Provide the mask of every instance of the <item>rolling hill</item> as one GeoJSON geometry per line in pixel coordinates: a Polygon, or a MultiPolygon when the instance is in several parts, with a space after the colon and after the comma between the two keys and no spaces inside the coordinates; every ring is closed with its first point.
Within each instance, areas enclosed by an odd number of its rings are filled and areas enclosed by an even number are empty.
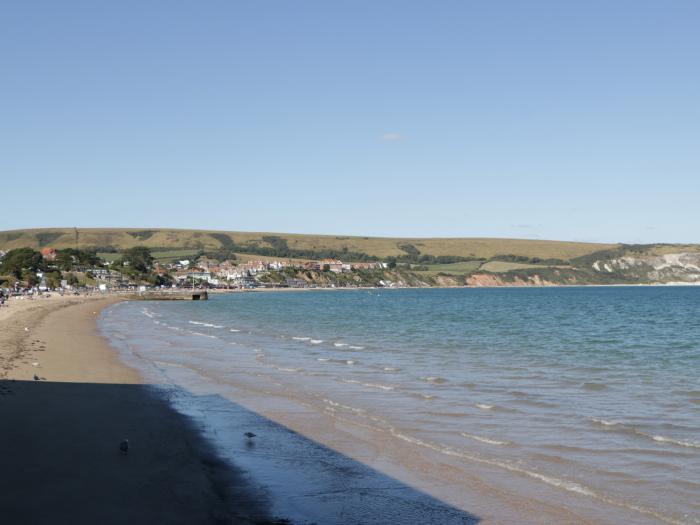
{"type": "Polygon", "coordinates": [[[424,255],[489,259],[501,255],[511,255],[530,258],[567,260],[614,248],[619,245],[557,241],[489,238],[395,238],[242,232],[170,229],[137,229],[103,228],[78,229],[68,228],[48,228],[6,231],[0,233],[0,250],[6,250],[22,247],[41,248],[49,246],[57,249],[70,247],[95,248],[99,251],[109,248],[120,250],[140,245],[159,250],[192,249],[198,250],[233,249],[240,246],[253,253],[256,248],[272,248],[282,240],[291,250],[317,252],[328,251],[353,254],[364,254],[382,259],[391,256],[400,256],[413,253],[424,255]]]}
{"type": "Polygon", "coordinates": [[[140,245],[149,247],[158,262],[165,263],[216,251],[219,257],[235,257],[240,261],[258,258],[322,259],[327,257],[340,258],[347,262],[396,259],[399,266],[392,270],[386,269],[370,278],[383,279],[409,286],[538,286],[542,285],[700,283],[700,245],[662,244],[637,245],[492,238],[394,238],[171,229],[68,228],[51,228],[5,231],[0,233],[0,251],[24,247],[39,249],[43,247],[93,249],[105,260],[120,258],[119,251],[140,245]]]}

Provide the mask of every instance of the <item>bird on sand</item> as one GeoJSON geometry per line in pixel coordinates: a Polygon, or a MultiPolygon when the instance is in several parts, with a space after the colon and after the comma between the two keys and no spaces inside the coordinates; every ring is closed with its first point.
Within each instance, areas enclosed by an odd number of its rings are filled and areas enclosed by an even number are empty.
{"type": "Polygon", "coordinates": [[[256,434],[255,434],[251,432],[247,432],[243,435],[246,437],[250,440],[252,440],[252,438],[256,437],[256,434]]]}
{"type": "Polygon", "coordinates": [[[125,439],[120,443],[119,448],[122,453],[127,454],[129,450],[129,440],[127,439],[125,439]]]}
{"type": "Polygon", "coordinates": [[[40,379],[40,377],[38,375],[34,374],[33,377],[35,381],[39,381],[40,379]]]}

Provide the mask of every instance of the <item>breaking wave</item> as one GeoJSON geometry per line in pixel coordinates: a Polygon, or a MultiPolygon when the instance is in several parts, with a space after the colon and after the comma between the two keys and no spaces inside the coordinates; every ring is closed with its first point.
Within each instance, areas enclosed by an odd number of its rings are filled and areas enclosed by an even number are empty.
{"type": "Polygon", "coordinates": [[[613,421],[597,418],[591,418],[591,421],[606,428],[617,431],[631,434],[654,441],[654,442],[667,444],[689,448],[696,448],[700,449],[700,442],[696,441],[679,439],[666,436],[648,433],[618,421],[613,421]]]}
{"type": "Polygon", "coordinates": [[[203,326],[205,327],[216,328],[218,329],[223,328],[223,326],[210,323],[194,321],[190,320],[189,322],[190,324],[203,326]]]}
{"type": "Polygon", "coordinates": [[[343,379],[343,383],[356,384],[370,388],[374,388],[379,389],[386,391],[391,391],[396,388],[393,386],[386,385],[375,383],[367,383],[352,379],[343,379]]]}
{"type": "Polygon", "coordinates": [[[462,432],[459,433],[464,437],[485,443],[489,444],[502,446],[511,444],[507,441],[501,441],[488,438],[470,434],[462,432]]]}

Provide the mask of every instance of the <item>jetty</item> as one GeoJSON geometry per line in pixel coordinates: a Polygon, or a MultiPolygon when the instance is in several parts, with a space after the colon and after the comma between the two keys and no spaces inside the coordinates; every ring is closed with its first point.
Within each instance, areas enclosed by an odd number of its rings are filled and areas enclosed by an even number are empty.
{"type": "Polygon", "coordinates": [[[208,292],[205,290],[176,290],[174,291],[149,291],[139,292],[129,295],[128,298],[132,300],[184,300],[201,301],[208,300],[208,292]]]}

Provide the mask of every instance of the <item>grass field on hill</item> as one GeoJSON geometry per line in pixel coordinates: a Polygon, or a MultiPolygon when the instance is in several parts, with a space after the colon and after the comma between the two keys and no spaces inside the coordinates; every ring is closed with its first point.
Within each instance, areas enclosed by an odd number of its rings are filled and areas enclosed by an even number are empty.
{"type": "Polygon", "coordinates": [[[467,261],[448,264],[436,264],[426,265],[427,270],[419,271],[419,273],[427,272],[432,273],[464,274],[468,274],[478,269],[483,265],[482,261],[467,261]]]}
{"type": "Polygon", "coordinates": [[[479,269],[493,273],[499,273],[517,270],[548,267],[553,268],[564,268],[568,266],[554,265],[545,265],[527,264],[502,261],[490,261],[483,264],[479,269]]]}
{"type": "MultiPolygon", "coordinates": [[[[162,250],[152,251],[152,255],[154,260],[162,264],[172,262],[170,261],[187,259],[197,254],[199,250],[193,249],[174,249],[170,250],[162,250]]],[[[120,258],[122,254],[118,252],[98,252],[97,255],[106,261],[111,262],[120,258]]]]}
{"type": "Polygon", "coordinates": [[[490,238],[395,238],[267,233],[233,232],[166,229],[127,229],[109,228],[77,229],[67,228],[0,231],[0,249],[5,250],[22,247],[40,248],[49,246],[55,248],[79,247],[84,248],[99,248],[112,247],[120,250],[140,245],[159,250],[170,250],[179,254],[186,250],[213,250],[222,248],[243,247],[250,249],[271,247],[269,240],[275,238],[284,240],[289,248],[295,250],[329,250],[361,253],[380,258],[405,255],[407,249],[416,250],[423,255],[468,257],[488,259],[500,255],[512,255],[567,260],[618,246],[613,244],[584,243],[557,241],[490,238]]]}

